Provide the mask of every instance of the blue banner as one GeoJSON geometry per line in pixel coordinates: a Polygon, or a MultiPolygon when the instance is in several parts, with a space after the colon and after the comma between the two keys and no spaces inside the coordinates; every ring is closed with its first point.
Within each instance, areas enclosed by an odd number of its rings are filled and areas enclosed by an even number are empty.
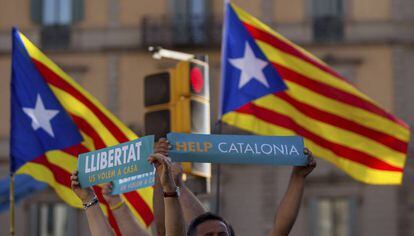
{"type": "Polygon", "coordinates": [[[153,153],[154,136],[150,135],[128,142],[79,155],[78,162],[79,179],[80,183],[83,188],[95,185],[142,174],[154,171],[154,167],[148,163],[147,158],[149,155],[153,153]]]}
{"type": "Polygon", "coordinates": [[[266,136],[244,135],[214,135],[194,134],[170,133],[166,135],[172,147],[168,154],[174,162],[193,162],[216,163],[253,164],[287,165],[302,166],[307,165],[307,158],[304,154],[304,145],[303,138],[299,136],[266,136]]]}
{"type": "Polygon", "coordinates": [[[147,187],[152,186],[155,184],[155,168],[154,170],[149,172],[117,180],[113,181],[113,186],[111,194],[114,195],[137,190],[138,189],[147,187]]]}

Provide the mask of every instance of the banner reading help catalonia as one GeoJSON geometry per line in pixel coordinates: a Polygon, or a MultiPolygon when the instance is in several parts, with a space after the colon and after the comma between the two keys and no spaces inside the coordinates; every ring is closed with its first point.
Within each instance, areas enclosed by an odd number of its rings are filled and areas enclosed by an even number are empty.
{"type": "Polygon", "coordinates": [[[173,148],[169,151],[169,155],[174,162],[193,162],[216,163],[251,164],[289,165],[299,166],[303,166],[307,164],[307,158],[304,154],[304,145],[303,138],[299,136],[266,136],[244,135],[214,135],[192,134],[170,133],[166,136],[173,148]]]}
{"type": "Polygon", "coordinates": [[[120,184],[119,180],[134,176],[145,175],[149,172],[153,178],[154,167],[148,163],[147,158],[153,152],[154,136],[150,135],[135,140],[110,147],[79,155],[78,162],[79,179],[80,183],[83,188],[103,183],[114,181],[115,185],[120,184]]]}

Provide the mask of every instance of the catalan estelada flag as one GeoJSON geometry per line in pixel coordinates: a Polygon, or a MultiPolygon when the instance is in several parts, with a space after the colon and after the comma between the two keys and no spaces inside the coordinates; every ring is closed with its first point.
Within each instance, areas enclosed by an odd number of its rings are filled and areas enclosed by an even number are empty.
{"type": "Polygon", "coordinates": [[[404,122],[382,109],[323,62],[268,27],[257,19],[230,2],[226,7],[222,51],[222,79],[221,120],[226,123],[253,133],[263,135],[299,135],[304,137],[306,144],[316,156],[331,162],[357,180],[371,184],[401,184],[410,132],[409,128],[404,122]]]}
{"type": "MultiPolygon", "coordinates": [[[[11,171],[16,173],[29,175],[38,181],[46,182],[68,204],[75,207],[82,207],[81,201],[70,188],[70,174],[77,169],[77,156],[81,153],[114,145],[137,138],[138,137],[99,103],[95,98],[82,88],[37,48],[21,33],[17,29],[13,29],[12,34],[13,47],[12,56],[11,101],[11,124],[10,143],[11,171]]],[[[149,226],[153,219],[152,202],[152,188],[146,188],[138,191],[124,194],[123,198],[139,221],[145,226],[149,226]]],[[[120,234],[117,224],[107,204],[102,196],[100,186],[94,188],[103,209],[115,231],[120,234]]]]}

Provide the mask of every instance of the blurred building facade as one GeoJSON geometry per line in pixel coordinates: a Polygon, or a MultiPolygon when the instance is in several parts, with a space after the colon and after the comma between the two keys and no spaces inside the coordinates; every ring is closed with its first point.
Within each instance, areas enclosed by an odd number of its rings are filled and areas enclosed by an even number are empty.
{"type": "MultiPolygon", "coordinates": [[[[174,65],[175,61],[151,59],[146,46],[156,45],[192,53],[208,54],[210,59],[212,123],[216,120],[219,94],[221,24],[223,17],[223,0],[217,0],[58,0],[0,0],[0,121],[0,176],[6,176],[8,169],[10,55],[11,50],[10,31],[12,26],[16,26],[69,74],[123,121],[141,135],[144,129],[143,79],[145,75],[164,70],[174,65]]],[[[414,126],[414,107],[410,103],[414,98],[413,62],[414,58],[414,0],[235,0],[234,2],[296,43],[300,44],[332,66],[352,83],[387,110],[396,114],[410,125],[414,126]]],[[[292,234],[317,236],[384,235],[397,236],[414,235],[414,176],[413,147],[410,148],[403,186],[371,186],[360,184],[344,174],[331,164],[319,159],[319,165],[308,181],[301,211],[292,234]]],[[[264,235],[272,225],[275,211],[286,189],[291,169],[262,166],[232,166],[220,166],[220,193],[219,197],[220,213],[233,224],[238,235],[264,235]]],[[[63,205],[51,190],[34,195],[17,205],[17,235],[87,235],[87,226],[83,212],[63,205]]],[[[0,214],[0,235],[6,235],[8,230],[8,213],[0,214]]],[[[217,168],[213,168],[212,193],[214,197],[217,184],[217,168]]],[[[240,132],[229,127],[224,127],[224,132],[240,132]]],[[[216,202],[213,197],[210,205],[213,211],[216,202]]]]}

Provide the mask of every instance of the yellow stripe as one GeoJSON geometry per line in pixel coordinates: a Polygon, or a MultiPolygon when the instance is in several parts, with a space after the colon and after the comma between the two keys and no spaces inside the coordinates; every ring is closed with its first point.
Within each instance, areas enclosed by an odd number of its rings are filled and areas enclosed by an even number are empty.
{"type": "Polygon", "coordinates": [[[369,154],[381,160],[397,167],[403,168],[405,163],[405,154],[396,151],[384,145],[366,137],[350,131],[342,129],[332,125],[310,118],[302,113],[290,104],[283,100],[273,95],[269,95],[253,102],[258,106],[282,114],[291,118],[298,124],[310,132],[332,142],[369,154]]]}
{"type": "Polygon", "coordinates": [[[341,90],[359,97],[372,103],[374,102],[364,94],[360,92],[349,83],[334,76],[326,72],[303,60],[289,54],[285,53],[266,43],[258,40],[256,40],[257,45],[261,48],[266,57],[271,61],[285,67],[302,75],[310,79],[327,85],[341,90]]]}
{"type": "Polygon", "coordinates": [[[20,32],[20,36],[30,56],[43,64],[60,77],[67,82],[82,94],[97,107],[127,136],[129,140],[135,139],[138,137],[133,132],[120,121],[101,104],[97,99],[84,89],[74,80],[62,70],[51,60],[44,54],[20,32]]]}
{"type": "Polygon", "coordinates": [[[82,103],[70,94],[54,86],[50,86],[53,92],[60,102],[61,104],[68,112],[83,118],[87,122],[88,122],[90,126],[94,128],[94,129],[102,139],[106,146],[111,146],[115,145],[119,143],[112,134],[102,123],[96,115],[87,107],[82,103]]]}
{"type": "Polygon", "coordinates": [[[306,88],[298,84],[289,81],[285,81],[288,87],[287,93],[293,98],[301,102],[319,109],[333,114],[355,122],[368,128],[387,134],[405,142],[409,142],[409,130],[394,122],[381,116],[379,116],[366,110],[340,102],[340,101],[328,98],[320,94],[306,88]]]}
{"type": "MultiPolygon", "coordinates": [[[[244,130],[259,134],[264,134],[264,131],[268,128],[270,124],[255,117],[255,116],[248,114],[234,112],[230,112],[223,115],[222,120],[223,121],[230,125],[235,126],[244,130]]],[[[272,129],[272,132],[267,132],[267,135],[288,136],[293,135],[297,135],[294,131],[281,127],[278,126],[277,129],[272,129]]]]}
{"type": "MultiPolygon", "coordinates": [[[[315,156],[326,160],[334,164],[355,179],[368,184],[397,185],[401,184],[402,176],[402,172],[384,171],[373,169],[363,165],[338,156],[328,149],[326,149],[307,139],[305,139],[306,146],[313,152],[315,156]]],[[[252,115],[231,112],[224,115],[222,119],[224,122],[250,132],[261,135],[296,135],[293,131],[266,122],[257,118],[252,115]]]]}
{"type": "Polygon", "coordinates": [[[40,164],[34,163],[29,162],[22,166],[17,172],[17,174],[27,174],[31,176],[37,180],[44,182],[48,184],[53,188],[60,198],[64,200],[68,204],[73,207],[81,208],[82,206],[81,200],[77,197],[75,193],[68,187],[61,184],[56,181],[53,174],[50,169],[40,164]]]}
{"type": "Polygon", "coordinates": [[[96,150],[94,143],[94,141],[91,137],[84,133],[85,132],[80,131],[80,133],[83,139],[82,144],[83,145],[90,151],[96,150]]]}
{"type": "Polygon", "coordinates": [[[46,152],[46,157],[49,162],[65,170],[69,173],[73,173],[77,168],[77,158],[65,152],[58,150],[53,150],[55,151],[50,151],[46,152]]]}
{"type": "Polygon", "coordinates": [[[99,204],[101,209],[106,217],[108,217],[108,207],[103,203],[101,203],[99,204]]]}
{"type": "Polygon", "coordinates": [[[255,27],[272,35],[294,48],[305,55],[311,59],[312,59],[321,64],[326,66],[326,63],[325,63],[301,47],[300,47],[289,40],[269,27],[253,16],[243,10],[232,3],[233,4],[231,4],[236,13],[241,21],[255,27]]]}

